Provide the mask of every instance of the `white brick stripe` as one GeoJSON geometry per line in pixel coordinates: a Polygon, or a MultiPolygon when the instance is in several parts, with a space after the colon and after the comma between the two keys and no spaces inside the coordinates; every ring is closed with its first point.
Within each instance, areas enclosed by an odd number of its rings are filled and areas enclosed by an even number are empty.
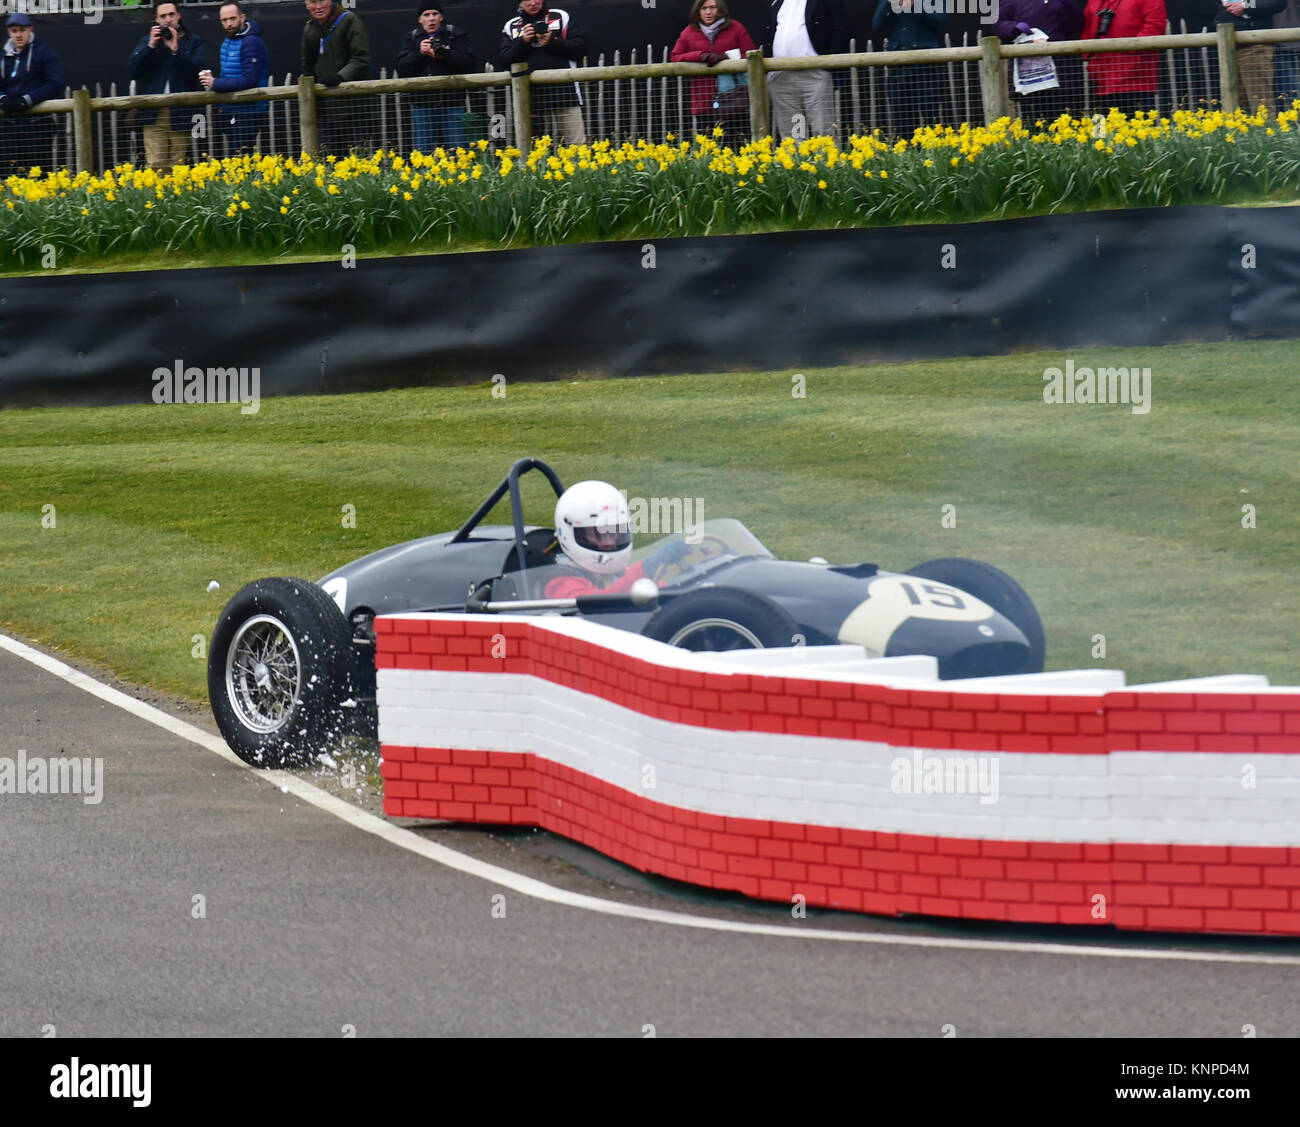
{"type": "Polygon", "coordinates": [[[714,814],[887,832],[1017,841],[1257,845],[1300,845],[1300,755],[1123,751],[1108,755],[993,753],[904,748],[871,742],[697,728],[648,717],[598,697],[528,675],[380,669],[378,676],[381,742],[393,745],[533,753],[654,801],[714,814]],[[896,794],[890,765],[901,758],[911,764],[916,749],[924,756],[986,762],[986,771],[997,765],[998,801],[986,805],[977,794],[896,794]],[[1242,785],[1246,765],[1254,769],[1254,787],[1242,785]],[[654,788],[643,786],[645,767],[653,766],[654,788]]]}

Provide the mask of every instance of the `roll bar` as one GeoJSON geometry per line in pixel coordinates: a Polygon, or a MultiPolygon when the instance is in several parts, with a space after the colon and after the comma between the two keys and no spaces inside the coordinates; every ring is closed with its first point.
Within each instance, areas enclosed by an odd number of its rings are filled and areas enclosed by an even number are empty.
{"type": "Polygon", "coordinates": [[[510,497],[515,544],[515,553],[519,571],[525,570],[527,565],[524,543],[524,529],[519,480],[523,474],[534,470],[539,471],[546,477],[555,492],[557,498],[564,493],[564,486],[555,471],[545,462],[536,458],[523,458],[514,462],[505,478],[501,481],[452,538],[450,543],[461,543],[467,540],[471,533],[508,491],[510,497]]]}

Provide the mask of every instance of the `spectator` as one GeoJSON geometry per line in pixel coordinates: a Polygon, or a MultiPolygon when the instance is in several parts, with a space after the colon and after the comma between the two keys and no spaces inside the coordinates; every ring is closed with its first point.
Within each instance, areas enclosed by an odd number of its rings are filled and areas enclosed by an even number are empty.
{"type": "MultiPolygon", "coordinates": [[[[1292,108],[1292,102],[1300,98],[1300,40],[1275,45],[1275,90],[1281,109],[1286,110],[1292,108]]],[[[1275,27],[1293,29],[1300,27],[1300,0],[1288,0],[1287,6],[1274,20],[1275,27]]]]}
{"type": "MultiPolygon", "coordinates": [[[[445,20],[440,4],[423,4],[418,16],[418,26],[404,35],[396,66],[397,76],[406,77],[466,74],[476,68],[468,34],[445,20]]],[[[465,98],[463,91],[412,93],[412,148],[430,154],[438,146],[449,148],[461,147],[466,143],[463,124],[465,98]]]]}
{"type": "MultiPolygon", "coordinates": [[[[155,23],[130,56],[127,70],[137,83],[137,93],[154,94],[198,91],[200,87],[198,73],[205,65],[203,42],[184,27],[177,5],[171,0],[158,0],[154,8],[155,23]]],[[[190,148],[191,133],[187,126],[173,127],[171,106],[158,109],[147,107],[139,110],[137,121],[143,128],[146,161],[152,170],[166,172],[186,159],[190,148]]],[[[179,120],[186,121],[186,110],[178,109],[176,115],[179,120]]]]}
{"type": "MultiPolygon", "coordinates": [[[[1217,65],[1203,66],[1201,51],[1192,49],[1172,50],[1172,77],[1168,77],[1169,68],[1162,64],[1160,68],[1162,81],[1172,81],[1171,102],[1173,109],[1185,109],[1208,108],[1211,102],[1219,98],[1217,65]]],[[[1195,33],[1214,30],[1216,13],[1221,9],[1220,0],[1166,0],[1167,19],[1172,34],[1195,33]]]]}
{"type": "Polygon", "coordinates": [[[51,46],[37,39],[31,19],[24,12],[8,15],[6,23],[8,37],[0,63],[0,149],[0,175],[7,175],[12,171],[25,171],[33,165],[45,165],[52,160],[52,141],[55,131],[53,115],[44,114],[29,116],[30,108],[48,99],[64,96],[64,80],[60,60],[51,46]]]}
{"type": "MultiPolygon", "coordinates": [[[[1001,0],[998,10],[1000,19],[992,25],[990,34],[1005,42],[1014,42],[1018,35],[1027,34],[1036,28],[1044,33],[1050,42],[1080,40],[1083,26],[1083,7],[1072,0],[1001,0]]],[[[1020,104],[1021,116],[1031,125],[1039,119],[1049,124],[1063,113],[1083,114],[1083,63],[1079,56],[1050,56],[1055,68],[1058,87],[1026,95],[1014,94],[1020,104]]]]}
{"type": "MultiPolygon", "coordinates": [[[[547,7],[543,0],[522,0],[515,16],[504,25],[498,54],[502,69],[508,70],[514,63],[527,62],[532,71],[576,67],[586,52],[585,37],[573,27],[568,11],[547,7]]],[[[558,143],[583,144],[586,138],[581,109],[581,93],[576,83],[534,87],[532,91],[532,130],[534,138],[547,133],[558,143]]]]}
{"type": "MultiPolygon", "coordinates": [[[[1263,105],[1268,119],[1274,115],[1274,83],[1273,78],[1274,48],[1272,44],[1238,44],[1236,48],[1237,76],[1241,107],[1253,115],[1263,105]]],[[[1238,31],[1272,29],[1274,16],[1283,10],[1287,0],[1234,0],[1223,5],[1216,16],[1216,23],[1231,22],[1238,31]]]]}
{"type": "MultiPolygon", "coordinates": [[[[942,67],[940,63],[888,67],[887,92],[896,134],[909,137],[920,127],[938,120],[942,86],[942,67]]],[[[879,0],[872,24],[873,36],[888,38],[888,50],[910,50],[942,47],[947,16],[941,11],[927,12],[919,0],[879,0]]]]}
{"type": "MultiPolygon", "coordinates": [[[[768,58],[804,57],[848,53],[848,21],[843,0],[771,0],[766,24],[764,47],[768,58]]],[[[801,138],[831,134],[836,120],[834,83],[830,72],[822,69],[772,71],[767,78],[772,107],[774,137],[781,139],[790,136],[801,138]]]]}
{"type": "MultiPolygon", "coordinates": [[[[681,33],[670,55],[672,62],[702,63],[714,67],[732,52],[739,52],[733,57],[740,58],[756,48],[744,25],[730,18],[726,0],[694,0],[686,27],[681,33]]],[[[691,79],[690,112],[697,120],[697,131],[710,131],[717,123],[723,126],[723,143],[743,145],[749,134],[749,107],[747,91],[743,84],[722,82],[723,78],[736,79],[745,77],[728,75],[717,78],[704,77],[691,79]]]]}
{"type": "MultiPolygon", "coordinates": [[[[334,88],[347,81],[364,80],[370,76],[371,55],[367,32],[360,18],[352,10],[344,10],[337,0],[306,0],[306,9],[310,17],[304,28],[302,39],[302,74],[313,76],[318,83],[328,88],[334,88]]],[[[348,105],[341,100],[317,101],[318,147],[323,155],[343,155],[351,146],[348,139],[348,105]]]]}
{"type": "MultiPolygon", "coordinates": [[[[1114,107],[1129,115],[1141,111],[1154,110],[1158,83],[1158,52],[1145,52],[1097,54],[1083,56],[1094,95],[1093,109],[1102,111],[1114,107]]],[[[1164,35],[1166,26],[1166,10],[1164,0],[1088,0],[1084,16],[1083,39],[1142,37],[1164,35]]]]}
{"type": "MultiPolygon", "coordinates": [[[[208,69],[200,73],[200,83],[206,89],[224,92],[264,87],[269,84],[269,53],[261,35],[260,25],[255,21],[248,20],[237,0],[231,0],[219,8],[219,18],[225,35],[220,52],[220,76],[216,77],[208,69]]],[[[267,102],[254,103],[238,103],[219,107],[220,132],[226,137],[232,154],[256,150],[258,133],[268,129],[269,110],[267,102]]]]}

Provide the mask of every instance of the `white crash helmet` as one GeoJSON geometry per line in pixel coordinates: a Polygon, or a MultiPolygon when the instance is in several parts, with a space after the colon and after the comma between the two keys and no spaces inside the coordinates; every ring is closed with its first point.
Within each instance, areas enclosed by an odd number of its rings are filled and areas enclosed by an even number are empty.
{"type": "Polygon", "coordinates": [[[577,483],[566,490],[557,502],[555,512],[555,532],[563,553],[571,562],[587,571],[598,574],[617,574],[627,568],[632,548],[632,538],[628,506],[623,495],[611,485],[603,481],[589,480],[577,483]],[[613,532],[616,538],[613,548],[600,549],[593,536],[596,531],[607,534],[613,532]]]}

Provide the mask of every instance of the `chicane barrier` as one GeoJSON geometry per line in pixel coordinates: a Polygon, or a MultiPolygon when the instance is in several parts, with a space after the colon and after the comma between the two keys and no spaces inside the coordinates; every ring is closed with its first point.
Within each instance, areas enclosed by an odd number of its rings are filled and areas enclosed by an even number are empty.
{"type": "Polygon", "coordinates": [[[1235,675],[1127,687],[1123,671],[1095,669],[940,683],[931,657],[870,659],[855,645],[694,655],[629,633],[574,619],[407,614],[377,618],[378,702],[385,812],[393,816],[535,826],[571,838],[642,871],[768,900],[858,911],[1172,931],[1300,935],[1300,687],[1271,687],[1263,676],[1235,675]]]}

